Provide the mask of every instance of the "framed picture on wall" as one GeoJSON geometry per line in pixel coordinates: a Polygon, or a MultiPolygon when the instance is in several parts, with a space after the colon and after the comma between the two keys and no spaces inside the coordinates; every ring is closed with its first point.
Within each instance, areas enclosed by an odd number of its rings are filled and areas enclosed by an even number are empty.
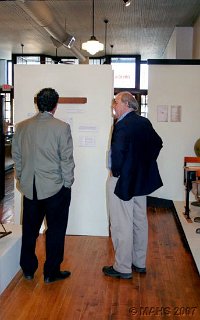
{"type": "Polygon", "coordinates": [[[168,106],[166,105],[160,105],[158,106],[157,107],[157,121],[160,122],[168,122],[168,106]]]}
{"type": "Polygon", "coordinates": [[[171,122],[181,122],[181,118],[182,108],[180,105],[172,105],[171,108],[170,118],[171,122]]]}

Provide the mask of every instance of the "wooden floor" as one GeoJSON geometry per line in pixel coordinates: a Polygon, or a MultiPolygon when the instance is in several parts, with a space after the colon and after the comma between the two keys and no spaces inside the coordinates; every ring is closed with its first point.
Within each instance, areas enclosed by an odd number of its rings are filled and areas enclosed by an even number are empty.
{"type": "MultiPolygon", "coordinates": [[[[111,265],[113,261],[113,253],[111,239],[106,237],[72,236],[66,236],[65,259],[61,268],[70,270],[72,273],[71,277],[63,281],[44,285],[42,271],[45,254],[44,248],[45,236],[41,234],[37,243],[37,253],[39,260],[39,267],[32,282],[24,279],[20,271],[0,297],[0,320],[42,320],[47,319],[54,320],[115,320],[138,319],[200,319],[200,278],[190,252],[184,247],[172,213],[169,209],[154,209],[148,208],[149,230],[149,243],[146,275],[140,275],[135,272],[132,280],[124,280],[114,279],[104,276],[101,270],[104,265],[111,265]]],[[[10,205],[7,201],[7,210],[10,205]]]]}

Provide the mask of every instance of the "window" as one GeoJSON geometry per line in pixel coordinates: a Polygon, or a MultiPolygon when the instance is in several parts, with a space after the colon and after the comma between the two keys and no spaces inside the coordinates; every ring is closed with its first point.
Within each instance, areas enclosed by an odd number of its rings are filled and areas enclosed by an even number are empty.
{"type": "Polygon", "coordinates": [[[10,85],[12,85],[13,81],[12,76],[12,61],[7,61],[7,83],[10,85]]]}
{"type": "Polygon", "coordinates": [[[112,57],[111,60],[111,64],[114,71],[114,88],[135,88],[135,82],[136,64],[136,59],[134,58],[128,57],[124,58],[116,57],[117,58],[112,57]]]}
{"type": "Polygon", "coordinates": [[[70,58],[54,57],[45,57],[45,64],[59,64],[57,63],[62,64],[62,63],[65,64],[78,64],[78,59],[74,58],[70,58]]]}
{"type": "Polygon", "coordinates": [[[17,56],[17,58],[16,63],[19,64],[24,64],[39,65],[41,63],[40,60],[40,56],[17,56]]]}
{"type": "Polygon", "coordinates": [[[92,65],[100,65],[101,63],[101,59],[97,58],[96,59],[90,58],[89,60],[89,64],[92,65]]]}
{"type": "Polygon", "coordinates": [[[4,120],[9,123],[12,123],[12,99],[10,91],[9,93],[5,93],[3,94],[4,96],[4,120]]]}
{"type": "Polygon", "coordinates": [[[79,64],[79,60],[75,58],[62,58],[61,61],[61,63],[66,64],[73,65],[77,64],[75,65],[79,64]]]}
{"type": "Polygon", "coordinates": [[[142,116],[147,117],[148,111],[148,95],[144,94],[141,94],[141,106],[140,104],[141,108],[141,114],[142,116]]]}
{"type": "Polygon", "coordinates": [[[140,87],[141,93],[140,102],[141,114],[142,116],[147,117],[148,115],[148,95],[147,91],[148,87],[148,64],[145,62],[141,62],[140,67],[140,87]]]}
{"type": "Polygon", "coordinates": [[[3,112],[4,128],[5,138],[6,136],[6,141],[9,140],[13,133],[13,87],[9,92],[3,91],[5,90],[1,88],[0,93],[1,96],[3,96],[3,112]]]}
{"type": "Polygon", "coordinates": [[[146,63],[141,63],[140,66],[140,89],[148,89],[148,64],[146,63]]]}
{"type": "Polygon", "coordinates": [[[48,57],[45,57],[45,64],[54,64],[54,60],[53,62],[52,58],[48,57]]]}

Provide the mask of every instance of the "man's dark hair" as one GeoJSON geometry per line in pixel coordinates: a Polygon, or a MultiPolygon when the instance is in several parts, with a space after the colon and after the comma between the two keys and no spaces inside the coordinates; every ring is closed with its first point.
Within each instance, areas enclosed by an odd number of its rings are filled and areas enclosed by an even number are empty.
{"type": "Polygon", "coordinates": [[[43,111],[51,112],[56,106],[58,102],[59,96],[57,92],[52,88],[43,88],[37,95],[37,105],[40,112],[45,112],[43,111]]]}

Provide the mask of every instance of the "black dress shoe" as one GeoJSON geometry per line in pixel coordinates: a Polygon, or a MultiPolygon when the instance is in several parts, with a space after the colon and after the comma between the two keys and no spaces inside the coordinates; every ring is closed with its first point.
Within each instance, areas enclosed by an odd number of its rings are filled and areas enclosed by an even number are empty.
{"type": "Polygon", "coordinates": [[[132,273],[122,273],[117,271],[112,267],[114,266],[104,266],[102,270],[105,275],[108,276],[116,278],[127,279],[132,279],[132,273]]]}
{"type": "Polygon", "coordinates": [[[62,271],[58,272],[55,276],[45,276],[44,278],[44,282],[47,283],[51,283],[59,280],[63,280],[70,276],[71,274],[71,272],[67,271],[62,271]]]}
{"type": "Polygon", "coordinates": [[[33,280],[34,276],[35,275],[31,274],[24,273],[23,275],[26,280],[33,280]]]}
{"type": "Polygon", "coordinates": [[[146,273],[146,268],[145,267],[143,268],[135,267],[137,266],[133,265],[132,266],[133,271],[140,273],[146,273]]]}

